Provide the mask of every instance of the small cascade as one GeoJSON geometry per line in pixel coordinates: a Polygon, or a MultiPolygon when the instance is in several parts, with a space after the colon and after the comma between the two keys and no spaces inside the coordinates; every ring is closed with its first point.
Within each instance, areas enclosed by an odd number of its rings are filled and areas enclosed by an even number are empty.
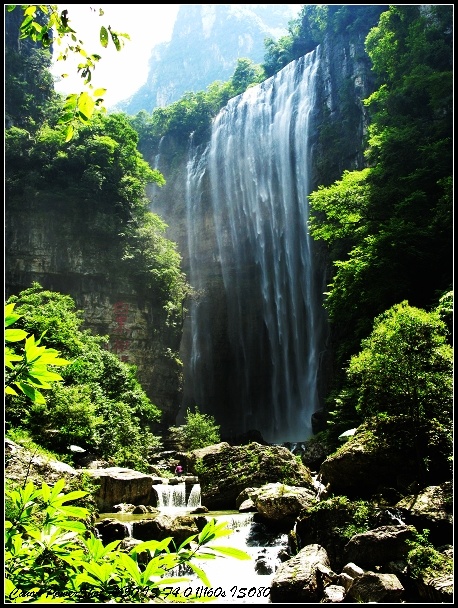
{"type": "Polygon", "coordinates": [[[201,489],[200,484],[193,484],[191,491],[187,500],[187,508],[191,508],[193,509],[201,506],[201,489]]]}
{"type": "Polygon", "coordinates": [[[201,506],[201,488],[200,484],[193,484],[188,496],[186,485],[184,482],[177,484],[160,484],[151,486],[156,491],[158,498],[157,508],[162,509],[192,509],[201,506]]]}
{"type": "MultiPolygon", "coordinates": [[[[280,555],[287,552],[288,539],[287,534],[281,534],[271,531],[263,524],[253,521],[253,513],[238,513],[214,516],[218,522],[225,522],[228,528],[234,532],[230,535],[221,540],[219,544],[230,547],[243,550],[251,556],[251,561],[243,561],[235,559],[225,560],[223,568],[220,559],[212,560],[202,560],[196,559],[195,564],[202,568],[208,577],[219,603],[252,603],[261,604],[270,603],[270,586],[276,571],[282,562],[280,555]]],[[[202,583],[188,565],[182,565],[173,570],[173,576],[187,576],[190,580],[181,586],[181,590],[192,588],[196,591],[202,588],[202,583]]]]}
{"type": "Polygon", "coordinates": [[[182,508],[186,507],[186,500],[185,483],[180,484],[167,484],[153,485],[153,489],[156,490],[158,498],[158,508],[177,507],[182,508]]]}
{"type": "Polygon", "coordinates": [[[386,515],[390,518],[394,525],[406,526],[405,525],[407,524],[401,519],[400,515],[400,513],[398,510],[394,510],[390,511],[391,510],[386,509],[386,515]]]}
{"type": "Polygon", "coordinates": [[[133,538],[133,523],[129,521],[125,521],[124,523],[127,533],[126,538],[133,538]]]}

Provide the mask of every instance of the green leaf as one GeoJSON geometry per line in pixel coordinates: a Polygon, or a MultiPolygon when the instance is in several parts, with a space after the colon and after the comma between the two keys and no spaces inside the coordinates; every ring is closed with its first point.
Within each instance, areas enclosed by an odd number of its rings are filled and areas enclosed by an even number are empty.
{"type": "Polygon", "coordinates": [[[8,303],[10,304],[5,304],[5,327],[7,327],[16,321],[24,315],[13,313],[14,308],[16,304],[17,303],[8,303]]]}
{"type": "Polygon", "coordinates": [[[179,552],[192,542],[192,541],[199,535],[195,534],[183,541],[177,550],[177,552],[179,552]]]}
{"type": "Polygon", "coordinates": [[[71,500],[75,500],[83,497],[88,495],[88,492],[80,490],[76,490],[78,491],[73,491],[68,493],[61,497],[59,497],[58,502],[62,503],[67,502],[71,500]]]}
{"type": "Polygon", "coordinates": [[[16,382],[15,384],[29,399],[35,403],[40,404],[45,404],[46,402],[42,394],[37,390],[31,386],[23,382],[16,382]]]}
{"type": "Polygon", "coordinates": [[[108,32],[107,30],[103,25],[100,30],[100,42],[103,47],[106,48],[108,44],[108,32]]]}
{"type": "Polygon", "coordinates": [[[5,340],[9,342],[17,342],[23,340],[27,337],[27,332],[21,329],[5,329],[5,340]]]}
{"type": "Polygon", "coordinates": [[[168,537],[162,541],[152,540],[143,542],[135,546],[130,552],[132,555],[140,553],[147,550],[158,553],[164,551],[168,551],[168,546],[172,540],[172,537],[168,537]]]}
{"type": "Polygon", "coordinates": [[[122,47],[121,43],[117,35],[117,34],[110,30],[110,34],[113,42],[115,46],[117,51],[120,51],[122,47]]]}
{"type": "Polygon", "coordinates": [[[212,586],[205,572],[191,561],[187,563],[188,566],[192,568],[192,569],[203,582],[207,587],[208,587],[212,586]]]}
{"type": "Polygon", "coordinates": [[[72,520],[69,520],[56,520],[56,524],[61,528],[65,530],[74,531],[84,535],[87,529],[84,523],[72,520]]]}
{"type": "Polygon", "coordinates": [[[89,575],[100,582],[105,583],[111,579],[114,575],[113,564],[110,563],[102,564],[101,565],[94,562],[89,562],[80,564],[85,568],[89,575]]]}
{"type": "Polygon", "coordinates": [[[136,562],[128,555],[124,553],[120,553],[118,557],[119,561],[129,573],[134,580],[138,585],[143,585],[143,581],[142,574],[136,562]]]}
{"type": "Polygon", "coordinates": [[[252,559],[250,555],[244,551],[236,548],[229,547],[213,546],[213,544],[210,548],[215,551],[224,555],[235,558],[241,560],[250,560],[252,559]]]}
{"type": "Polygon", "coordinates": [[[64,506],[62,506],[58,508],[61,513],[71,517],[77,517],[75,518],[85,519],[88,515],[88,510],[82,507],[64,506]]]}
{"type": "Polygon", "coordinates": [[[72,138],[74,133],[74,128],[72,124],[68,125],[64,132],[65,136],[65,143],[69,142],[72,138]]]}

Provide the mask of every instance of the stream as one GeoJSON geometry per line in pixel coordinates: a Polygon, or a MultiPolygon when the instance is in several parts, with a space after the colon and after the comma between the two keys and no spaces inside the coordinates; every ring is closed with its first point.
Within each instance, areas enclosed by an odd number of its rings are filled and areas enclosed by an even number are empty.
{"type": "MultiPolygon", "coordinates": [[[[254,521],[255,513],[241,513],[237,511],[216,511],[203,514],[208,521],[213,518],[220,522],[227,521],[227,526],[233,533],[218,540],[217,545],[241,549],[251,556],[252,560],[241,560],[231,557],[219,556],[215,559],[192,560],[194,564],[204,570],[212,586],[207,588],[188,566],[183,566],[173,572],[173,576],[187,576],[190,580],[169,587],[170,593],[185,598],[194,593],[204,601],[208,598],[214,598],[211,603],[265,604],[270,602],[270,585],[277,569],[281,563],[280,555],[287,550],[288,534],[272,532],[265,524],[254,521]]],[[[197,489],[192,496],[192,507],[183,505],[183,498],[179,488],[171,486],[169,495],[163,486],[158,507],[162,513],[171,517],[190,514],[200,500],[200,496],[196,497],[197,489]]],[[[152,514],[116,513],[100,513],[99,521],[105,518],[113,518],[126,524],[131,537],[132,522],[156,517],[152,514]]]]}

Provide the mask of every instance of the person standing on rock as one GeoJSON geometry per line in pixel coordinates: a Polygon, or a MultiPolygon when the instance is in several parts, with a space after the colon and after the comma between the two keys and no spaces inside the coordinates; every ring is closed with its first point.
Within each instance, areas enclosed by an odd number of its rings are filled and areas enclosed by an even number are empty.
{"type": "Polygon", "coordinates": [[[181,477],[181,476],[183,472],[183,467],[179,464],[178,464],[175,469],[175,475],[179,477],[181,477]]]}

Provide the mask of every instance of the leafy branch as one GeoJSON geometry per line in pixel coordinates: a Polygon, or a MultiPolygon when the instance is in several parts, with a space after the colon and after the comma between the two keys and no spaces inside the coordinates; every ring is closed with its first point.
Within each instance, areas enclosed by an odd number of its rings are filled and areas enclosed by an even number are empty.
{"type": "Polygon", "coordinates": [[[48,365],[57,366],[66,366],[72,362],[60,357],[58,351],[39,345],[45,331],[36,342],[34,335],[28,335],[23,329],[11,329],[10,327],[22,316],[14,312],[15,303],[5,304],[5,342],[10,343],[24,342],[20,355],[11,346],[5,345],[5,366],[7,370],[5,378],[5,394],[18,395],[17,388],[34,403],[45,404],[45,399],[40,390],[51,388],[51,383],[64,380],[61,375],[48,369],[48,365]]]}
{"type": "MultiPolygon", "coordinates": [[[[169,593],[170,586],[190,579],[188,577],[174,576],[172,570],[182,564],[188,564],[205,585],[211,586],[205,572],[193,564],[192,560],[198,557],[215,558],[217,554],[247,560],[252,558],[241,550],[211,545],[213,541],[233,533],[224,523],[208,522],[200,533],[185,540],[175,552],[170,550],[171,537],[160,541],[152,540],[140,543],[128,552],[119,549],[120,540],[104,545],[83,523],[88,517],[87,509],[66,504],[87,495],[85,491],[74,491],[64,495],[65,480],[61,479],[52,488],[44,482],[40,490],[31,481],[24,487],[7,491],[5,496],[15,514],[6,523],[5,562],[5,599],[7,603],[61,603],[88,602],[92,603],[121,602],[151,603],[183,600],[169,593]]],[[[190,595],[186,601],[199,599],[190,595]]]]}
{"type": "MultiPolygon", "coordinates": [[[[96,106],[105,111],[103,96],[107,90],[103,88],[94,89],[91,83],[93,70],[102,57],[96,53],[90,54],[85,50],[83,41],[77,37],[77,32],[71,27],[68,10],[59,11],[57,5],[5,5],[9,12],[20,6],[23,12],[24,18],[19,29],[19,39],[29,39],[47,49],[55,42],[59,46],[63,47],[57,58],[58,61],[66,61],[69,56],[73,54],[77,56],[79,60],[77,71],[89,89],[78,93],[72,93],[67,96],[59,123],[65,127],[65,142],[72,139],[76,126],[80,123],[86,124],[91,120],[96,106]]],[[[99,39],[103,48],[107,49],[110,39],[118,52],[122,49],[126,40],[131,40],[128,34],[114,31],[110,26],[101,25],[99,39]]],[[[98,9],[99,17],[104,15],[103,9],[98,9]]],[[[61,76],[67,77],[68,73],[61,76]]]]}

